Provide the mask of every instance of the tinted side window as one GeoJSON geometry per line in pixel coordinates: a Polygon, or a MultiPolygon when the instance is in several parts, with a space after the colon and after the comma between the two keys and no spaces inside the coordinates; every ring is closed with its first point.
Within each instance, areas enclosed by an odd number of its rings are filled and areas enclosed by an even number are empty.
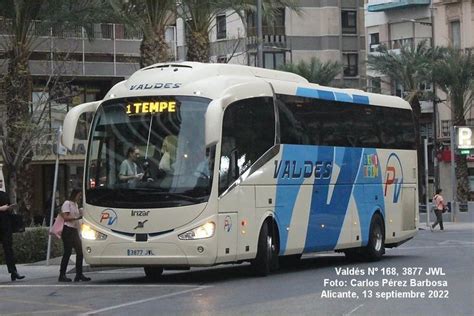
{"type": "Polygon", "coordinates": [[[281,143],[292,144],[322,145],[329,146],[379,148],[408,149],[415,149],[414,124],[411,110],[369,105],[324,100],[284,95],[277,95],[277,104],[279,112],[281,143]]]}
{"type": "Polygon", "coordinates": [[[246,171],[251,165],[269,149],[274,145],[275,133],[275,122],[273,102],[273,98],[252,98],[235,102],[227,107],[224,114],[221,151],[219,183],[219,190],[222,194],[235,179],[234,175],[240,175],[246,171]],[[237,171],[233,168],[237,166],[237,171]]]}

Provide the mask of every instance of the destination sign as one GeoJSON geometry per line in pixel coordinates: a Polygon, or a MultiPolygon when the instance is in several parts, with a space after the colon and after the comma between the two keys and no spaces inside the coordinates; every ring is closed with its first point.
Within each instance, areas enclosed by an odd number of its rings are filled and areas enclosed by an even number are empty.
{"type": "Polygon", "coordinates": [[[164,113],[168,112],[169,113],[176,112],[176,101],[159,101],[155,102],[136,102],[127,104],[126,109],[126,114],[131,115],[136,115],[145,114],[152,113],[150,114],[159,113],[164,113]]]}

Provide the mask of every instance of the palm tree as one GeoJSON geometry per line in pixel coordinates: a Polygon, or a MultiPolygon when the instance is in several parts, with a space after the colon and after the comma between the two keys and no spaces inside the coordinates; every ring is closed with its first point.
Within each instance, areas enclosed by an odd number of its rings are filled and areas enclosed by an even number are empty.
{"type": "MultiPolygon", "coordinates": [[[[447,48],[442,57],[435,62],[433,76],[435,81],[438,85],[447,95],[450,102],[451,112],[453,116],[452,121],[454,126],[462,126],[466,125],[465,116],[470,110],[473,104],[474,96],[474,56],[471,50],[463,50],[452,48],[447,48]]],[[[468,170],[465,156],[458,155],[456,158],[456,177],[458,182],[457,191],[457,197],[462,203],[468,200],[470,191],[468,177],[468,170]]]]}
{"type": "Polygon", "coordinates": [[[41,29],[58,28],[66,28],[79,25],[84,26],[88,34],[92,34],[92,24],[97,20],[102,2],[91,0],[74,1],[50,0],[37,0],[33,1],[17,0],[2,0],[0,4],[0,21],[2,28],[6,35],[1,43],[5,53],[6,72],[0,76],[0,112],[1,116],[0,131],[2,142],[2,154],[6,170],[10,200],[14,203],[17,199],[17,189],[18,180],[26,181],[31,178],[23,174],[27,169],[32,157],[32,150],[31,141],[35,137],[36,127],[31,121],[30,104],[32,82],[29,67],[29,60],[35,45],[39,44],[48,38],[41,38],[41,29]]]}
{"type": "Polygon", "coordinates": [[[165,40],[165,30],[167,25],[171,24],[175,18],[176,0],[132,0],[128,1],[120,0],[109,0],[117,19],[126,25],[130,29],[137,30],[143,33],[143,38],[140,47],[140,68],[145,67],[156,63],[169,61],[171,58],[169,47],[165,40]]]}
{"type": "MultiPolygon", "coordinates": [[[[415,128],[415,135],[418,153],[418,157],[423,157],[423,152],[421,147],[419,122],[421,115],[421,104],[420,102],[424,95],[421,89],[421,84],[432,81],[432,63],[440,56],[441,52],[438,48],[433,49],[427,45],[426,41],[422,41],[415,46],[407,45],[402,46],[399,52],[392,51],[383,45],[380,46],[377,53],[369,55],[368,60],[368,64],[369,68],[389,77],[392,82],[401,84],[406,92],[405,99],[410,105],[413,112],[415,128]]],[[[422,180],[423,170],[422,159],[418,158],[418,177],[422,180]]],[[[419,193],[421,199],[421,181],[419,181],[419,193]]]]}
{"type": "MultiPolygon", "coordinates": [[[[177,13],[183,20],[185,24],[187,51],[186,60],[190,61],[209,62],[209,34],[213,23],[218,15],[229,10],[239,16],[243,20],[243,12],[256,11],[256,0],[215,0],[211,1],[193,0],[182,0],[178,2],[178,9],[177,13]]],[[[286,7],[298,11],[297,0],[263,0],[263,15],[267,20],[271,21],[279,8],[286,7]]]]}
{"type": "Polygon", "coordinates": [[[309,82],[318,84],[323,85],[329,85],[334,79],[342,70],[342,66],[339,62],[329,61],[323,64],[317,57],[312,57],[309,63],[303,60],[302,60],[297,64],[286,64],[280,67],[280,71],[281,70],[294,73],[306,78],[309,82]]]}

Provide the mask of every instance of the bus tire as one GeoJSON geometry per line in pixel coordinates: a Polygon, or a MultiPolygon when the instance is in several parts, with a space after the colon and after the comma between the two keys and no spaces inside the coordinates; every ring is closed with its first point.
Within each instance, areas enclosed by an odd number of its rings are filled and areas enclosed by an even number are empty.
{"type": "Polygon", "coordinates": [[[372,218],[369,233],[369,238],[368,243],[365,249],[365,256],[367,260],[372,261],[376,261],[380,260],[385,251],[384,238],[385,240],[384,226],[382,218],[377,212],[372,218]]]}
{"type": "Polygon", "coordinates": [[[273,236],[269,227],[271,225],[269,221],[266,221],[262,227],[259,235],[256,258],[251,262],[254,271],[256,275],[261,276],[265,276],[269,274],[273,269],[275,265],[275,261],[277,260],[275,248],[276,248],[274,235],[273,236]]]}
{"type": "Polygon", "coordinates": [[[163,272],[163,267],[155,266],[145,266],[144,269],[145,274],[147,279],[153,281],[157,281],[160,279],[163,272]]]}

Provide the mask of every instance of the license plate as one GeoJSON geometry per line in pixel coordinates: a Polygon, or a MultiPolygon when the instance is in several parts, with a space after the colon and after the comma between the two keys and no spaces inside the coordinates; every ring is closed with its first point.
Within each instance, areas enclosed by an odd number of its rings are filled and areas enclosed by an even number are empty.
{"type": "Polygon", "coordinates": [[[154,255],[152,251],[153,250],[139,249],[127,249],[127,256],[152,256],[154,255]]]}

